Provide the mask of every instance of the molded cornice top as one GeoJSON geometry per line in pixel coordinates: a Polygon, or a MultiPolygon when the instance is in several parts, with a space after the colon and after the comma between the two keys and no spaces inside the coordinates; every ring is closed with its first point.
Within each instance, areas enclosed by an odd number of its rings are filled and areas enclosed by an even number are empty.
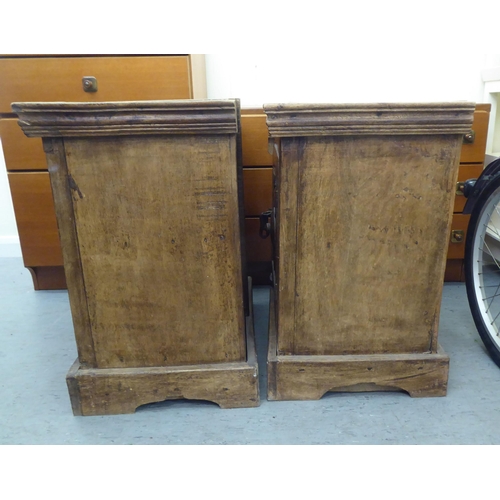
{"type": "Polygon", "coordinates": [[[405,104],[395,103],[373,104],[273,104],[263,106],[267,117],[267,123],[271,137],[358,135],[464,134],[470,131],[473,119],[475,104],[467,102],[456,102],[452,103],[413,103],[405,104]]]}
{"type": "Polygon", "coordinates": [[[49,103],[12,103],[12,109],[19,117],[19,124],[28,137],[51,137],[100,136],[159,134],[234,134],[238,133],[237,100],[170,100],[166,101],[102,102],[80,103],[55,102],[49,103]]]}

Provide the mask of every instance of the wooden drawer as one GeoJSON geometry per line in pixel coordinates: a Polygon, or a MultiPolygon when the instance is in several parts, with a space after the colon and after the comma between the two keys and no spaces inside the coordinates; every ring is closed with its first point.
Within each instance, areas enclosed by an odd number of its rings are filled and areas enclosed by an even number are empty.
{"type": "Polygon", "coordinates": [[[242,109],[241,122],[243,166],[272,166],[272,156],[268,152],[268,129],[266,123],[266,117],[262,110],[246,110],[242,109]]]}
{"type": "Polygon", "coordinates": [[[191,78],[190,58],[187,54],[179,56],[126,56],[64,57],[8,57],[0,58],[0,113],[11,113],[11,102],[48,101],[92,101],[188,99],[193,97],[191,78]],[[98,88],[97,92],[84,92],[81,79],[86,76],[94,76],[97,80],[98,88]]]}
{"type": "Polygon", "coordinates": [[[474,113],[474,118],[472,128],[475,134],[474,142],[469,144],[464,143],[462,147],[460,161],[462,163],[483,163],[484,161],[487,138],[487,134],[491,104],[478,104],[474,113]]]}
{"type": "Polygon", "coordinates": [[[48,172],[15,172],[7,174],[9,181],[18,230],[23,252],[24,263],[25,267],[48,266],[63,266],[63,261],[59,238],[54,206],[48,172]]]}
{"type": "MultiPolygon", "coordinates": [[[[462,164],[459,168],[458,178],[458,182],[463,182],[469,179],[476,178],[480,175],[483,169],[483,164],[462,164]]],[[[455,198],[454,207],[453,211],[458,213],[462,212],[466,202],[466,198],[462,195],[456,194],[455,198]]]]}
{"type": "Polygon", "coordinates": [[[264,239],[260,237],[259,232],[260,222],[258,218],[245,218],[245,240],[247,256],[247,262],[262,262],[271,261],[272,257],[272,246],[270,237],[264,239]]]}
{"type": "Polygon", "coordinates": [[[18,124],[17,118],[6,118],[0,120],[0,135],[6,166],[8,171],[25,170],[47,170],[46,158],[43,149],[41,138],[27,138],[18,124]]]}
{"type": "Polygon", "coordinates": [[[448,259],[446,263],[444,282],[462,282],[465,280],[464,269],[464,259],[448,259]]]}
{"type": "Polygon", "coordinates": [[[447,256],[447,259],[463,259],[465,254],[465,242],[470,215],[460,214],[454,214],[453,217],[450,236],[449,237],[449,244],[447,256]],[[451,242],[452,235],[455,230],[459,231],[463,231],[462,241],[458,242],[451,242]]]}
{"type": "Polygon", "coordinates": [[[243,172],[244,186],[244,211],[246,216],[258,216],[263,212],[272,208],[272,168],[244,168],[243,172]]]}

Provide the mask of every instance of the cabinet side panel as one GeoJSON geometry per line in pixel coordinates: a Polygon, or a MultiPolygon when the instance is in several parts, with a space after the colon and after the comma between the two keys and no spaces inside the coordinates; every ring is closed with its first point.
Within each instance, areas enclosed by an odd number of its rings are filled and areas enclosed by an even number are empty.
{"type": "Polygon", "coordinates": [[[278,275],[279,275],[277,296],[278,300],[277,320],[278,328],[278,354],[286,354],[294,352],[294,344],[296,325],[295,311],[297,248],[298,198],[300,190],[300,179],[305,138],[285,138],[280,140],[280,153],[279,166],[275,170],[278,177],[278,219],[279,229],[277,254],[278,275]]]}
{"type": "Polygon", "coordinates": [[[63,139],[43,139],[47,160],[61,246],[63,256],[65,273],[79,359],[81,366],[96,367],[96,359],[90,321],[78,239],[75,224],[75,217],[69,180],[63,139]]]}
{"type": "Polygon", "coordinates": [[[298,196],[298,211],[296,285],[295,307],[296,333],[293,354],[354,354],[426,352],[435,349],[454,184],[456,179],[460,150],[460,139],[453,136],[414,136],[402,137],[308,138],[303,157],[298,196]]]}
{"type": "Polygon", "coordinates": [[[242,361],[246,358],[237,188],[236,141],[234,136],[197,136],[94,138],[92,142],[76,139],[66,141],[69,172],[72,177],[74,206],[93,335],[99,367],[161,366],[219,362],[242,361]]]}

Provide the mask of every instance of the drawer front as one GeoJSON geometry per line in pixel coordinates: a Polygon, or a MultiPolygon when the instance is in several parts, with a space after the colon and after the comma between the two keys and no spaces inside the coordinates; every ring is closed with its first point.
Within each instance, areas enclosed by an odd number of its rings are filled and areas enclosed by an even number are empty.
{"type": "Polygon", "coordinates": [[[73,57],[6,58],[0,58],[0,113],[11,113],[11,102],[50,101],[94,101],[188,99],[192,97],[189,56],[137,56],[121,57],[117,56],[73,57]],[[97,80],[97,92],[84,92],[81,79],[86,76],[94,76],[97,80]]]}
{"type": "Polygon", "coordinates": [[[462,282],[465,280],[464,271],[464,261],[461,259],[449,259],[446,263],[444,282],[462,282]]]}
{"type": "MultiPolygon", "coordinates": [[[[463,182],[469,179],[478,178],[481,173],[483,169],[483,164],[474,164],[472,165],[460,165],[459,169],[458,178],[458,182],[463,182]]],[[[455,197],[454,207],[453,211],[458,213],[462,212],[466,202],[466,198],[461,194],[456,194],[455,197]]]]}
{"type": "Polygon", "coordinates": [[[475,133],[474,142],[469,144],[464,142],[461,152],[460,163],[484,163],[489,119],[490,112],[485,109],[477,109],[474,114],[472,129],[475,133]]]}
{"type": "Polygon", "coordinates": [[[268,152],[268,131],[265,114],[245,114],[245,110],[242,109],[241,122],[243,166],[272,166],[272,156],[268,152]]]}
{"type": "Polygon", "coordinates": [[[465,254],[465,242],[470,215],[458,214],[454,214],[453,217],[451,229],[451,232],[449,236],[449,244],[447,256],[447,259],[463,259],[465,254]],[[461,240],[456,242],[452,242],[453,232],[455,231],[462,231],[461,240]]]}
{"type": "Polygon", "coordinates": [[[272,168],[246,168],[243,170],[244,192],[244,211],[246,216],[258,216],[263,212],[272,208],[272,168]]]}
{"type": "Polygon", "coordinates": [[[8,173],[8,176],[25,267],[46,266],[58,266],[63,265],[63,261],[59,238],[51,187],[48,172],[8,173]]]}
{"type": "Polygon", "coordinates": [[[272,249],[271,238],[262,239],[259,234],[260,222],[258,218],[245,218],[245,234],[246,254],[247,262],[270,262],[272,258],[272,249]]]}
{"type": "Polygon", "coordinates": [[[16,118],[0,119],[0,135],[6,166],[8,171],[25,170],[47,170],[46,157],[44,152],[41,138],[27,138],[18,124],[16,118]]]}

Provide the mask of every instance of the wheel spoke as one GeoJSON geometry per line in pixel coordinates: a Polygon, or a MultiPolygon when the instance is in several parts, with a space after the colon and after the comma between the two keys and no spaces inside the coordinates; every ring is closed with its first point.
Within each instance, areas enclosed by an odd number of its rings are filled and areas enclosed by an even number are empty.
{"type": "Polygon", "coordinates": [[[498,313],[490,324],[491,325],[493,325],[495,321],[498,317],[499,315],[500,317],[500,310],[499,313],[498,313]]]}
{"type": "Polygon", "coordinates": [[[488,229],[489,229],[493,232],[500,238],[500,234],[498,230],[497,230],[495,226],[490,225],[491,220],[488,224],[484,224],[484,226],[488,229]]]}
{"type": "Polygon", "coordinates": [[[488,250],[488,251],[490,255],[493,259],[498,268],[500,268],[500,266],[498,262],[493,255],[491,250],[483,237],[483,245],[485,245],[488,250]]]}
{"type": "MultiPolygon", "coordinates": [[[[482,299],[483,301],[488,300],[491,298],[497,297],[500,296],[500,294],[496,293],[496,294],[489,297],[486,297],[482,299]]],[[[497,286],[497,290],[498,292],[498,288],[497,286]]]]}

